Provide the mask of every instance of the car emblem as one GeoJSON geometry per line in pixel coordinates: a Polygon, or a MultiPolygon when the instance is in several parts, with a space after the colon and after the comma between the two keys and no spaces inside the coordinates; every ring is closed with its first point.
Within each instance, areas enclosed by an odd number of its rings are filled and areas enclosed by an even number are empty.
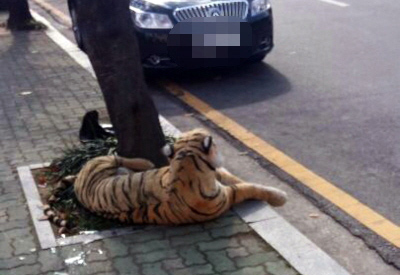
{"type": "Polygon", "coordinates": [[[212,8],[209,12],[209,16],[220,16],[221,14],[220,10],[216,8],[212,8]]]}

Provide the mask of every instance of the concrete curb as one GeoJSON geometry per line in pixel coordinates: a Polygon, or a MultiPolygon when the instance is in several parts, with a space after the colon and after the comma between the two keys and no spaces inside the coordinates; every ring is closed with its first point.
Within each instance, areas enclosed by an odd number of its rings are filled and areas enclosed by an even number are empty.
{"type": "Polygon", "coordinates": [[[143,233],[142,226],[134,227],[136,226],[131,226],[124,228],[100,231],[91,231],[83,232],[79,235],[75,235],[70,237],[56,238],[49,221],[40,219],[43,215],[43,204],[33,177],[31,170],[43,168],[49,166],[48,162],[43,164],[35,164],[26,166],[22,166],[17,168],[18,173],[24,194],[25,195],[33,224],[38,237],[41,249],[46,249],[60,246],[64,246],[81,243],[86,244],[98,240],[110,237],[118,236],[135,233],[143,233]]]}
{"type": "MultiPolygon", "coordinates": [[[[239,216],[250,226],[268,243],[279,253],[300,273],[306,275],[349,275],[349,273],[327,254],[323,251],[266,204],[261,202],[249,202],[236,206],[234,209],[239,216]]],[[[32,10],[33,16],[48,26],[46,33],[49,37],[65,51],[80,65],[95,77],[94,72],[86,55],[82,52],[70,41],[57,30],[44,18],[32,10]]],[[[168,134],[177,135],[181,132],[164,118],[160,115],[160,121],[168,134]]]]}
{"type": "Polygon", "coordinates": [[[49,14],[57,21],[63,25],[68,28],[71,28],[72,24],[70,17],[67,16],[63,13],[57,9],[56,10],[53,6],[42,0],[33,0],[34,4],[35,3],[41,8],[49,14]]]}

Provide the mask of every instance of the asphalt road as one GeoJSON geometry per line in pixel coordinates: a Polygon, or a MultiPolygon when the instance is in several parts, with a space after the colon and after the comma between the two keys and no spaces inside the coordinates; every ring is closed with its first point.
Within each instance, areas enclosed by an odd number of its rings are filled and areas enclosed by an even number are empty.
{"type": "Polygon", "coordinates": [[[171,78],[187,90],[273,145],[395,223],[400,225],[400,90],[400,3],[396,1],[346,1],[349,6],[343,7],[317,0],[299,1],[297,0],[273,1],[275,24],[275,48],[262,64],[251,65],[239,69],[204,73],[199,72],[171,78]]]}

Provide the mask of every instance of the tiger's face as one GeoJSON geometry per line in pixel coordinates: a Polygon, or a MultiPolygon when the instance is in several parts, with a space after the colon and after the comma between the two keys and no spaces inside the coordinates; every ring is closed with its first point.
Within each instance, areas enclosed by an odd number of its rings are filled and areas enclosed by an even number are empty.
{"type": "Polygon", "coordinates": [[[198,172],[207,172],[211,171],[215,172],[215,169],[221,166],[221,158],[214,141],[209,132],[203,129],[196,129],[185,133],[172,145],[165,145],[162,152],[170,159],[170,167],[176,172],[183,170],[182,167],[186,168],[190,167],[194,169],[198,172]]]}

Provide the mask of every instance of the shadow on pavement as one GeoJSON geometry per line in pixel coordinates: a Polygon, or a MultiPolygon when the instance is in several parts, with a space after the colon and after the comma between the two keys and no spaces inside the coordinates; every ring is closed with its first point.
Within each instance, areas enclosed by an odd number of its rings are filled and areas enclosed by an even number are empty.
{"type": "Polygon", "coordinates": [[[258,63],[256,64],[245,64],[239,67],[202,69],[190,70],[177,70],[153,72],[148,77],[148,82],[153,83],[162,78],[166,78],[177,83],[182,87],[207,102],[213,105],[213,108],[222,109],[245,105],[267,100],[280,96],[291,91],[291,85],[288,79],[276,69],[269,65],[264,63],[258,63]]]}

